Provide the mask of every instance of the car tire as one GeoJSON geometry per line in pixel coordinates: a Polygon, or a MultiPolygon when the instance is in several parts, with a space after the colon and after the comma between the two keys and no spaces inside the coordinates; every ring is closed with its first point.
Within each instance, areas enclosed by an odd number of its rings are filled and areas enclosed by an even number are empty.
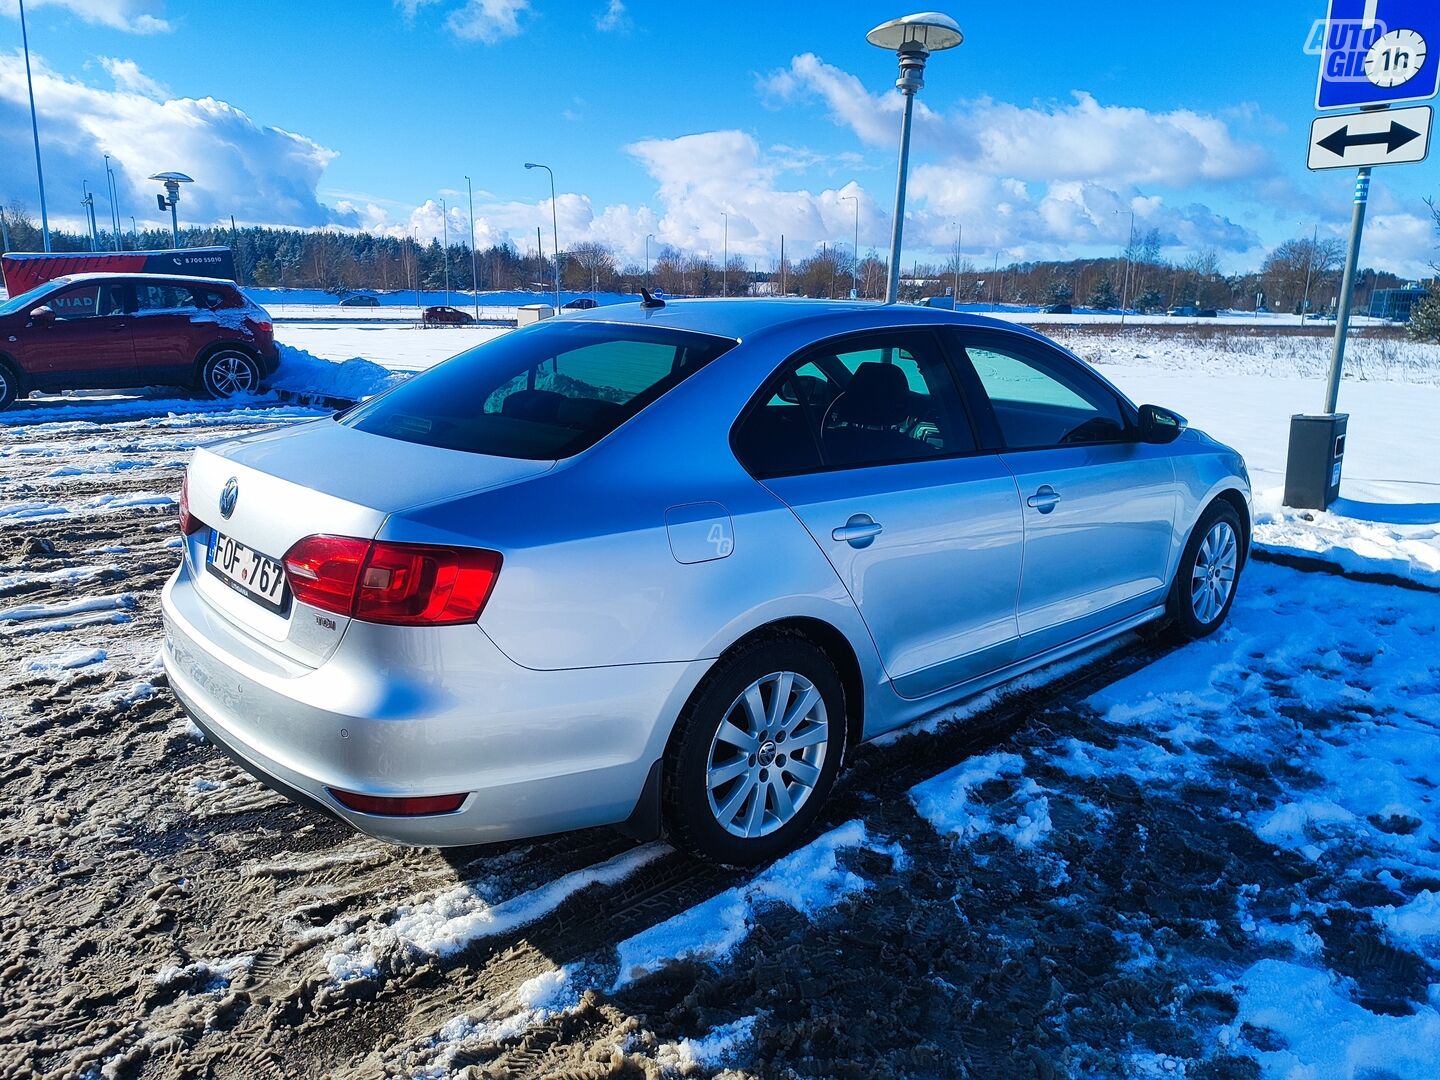
{"type": "Polygon", "coordinates": [[[1168,602],[1171,634],[1183,641],[1195,640],[1211,634],[1223,624],[1233,604],[1245,558],[1244,534],[1239,515],[1230,502],[1220,499],[1211,504],[1201,516],[1184,548],[1168,602]]]}
{"type": "Polygon", "coordinates": [[[221,348],[207,356],[200,365],[200,389],[205,396],[220,399],[260,392],[263,373],[262,365],[248,352],[232,348],[221,348]]]}
{"type": "Polygon", "coordinates": [[[798,634],[779,634],[750,641],[724,655],[706,676],[679,717],[665,764],[663,798],[666,829],[672,844],[693,854],[726,865],[750,866],[778,857],[808,834],[832,788],[844,755],[847,731],[845,690],[837,669],[822,649],[798,634]]]}
{"type": "Polygon", "coordinates": [[[0,360],[0,411],[7,409],[15,402],[20,395],[21,390],[19,376],[7,362],[0,360]]]}

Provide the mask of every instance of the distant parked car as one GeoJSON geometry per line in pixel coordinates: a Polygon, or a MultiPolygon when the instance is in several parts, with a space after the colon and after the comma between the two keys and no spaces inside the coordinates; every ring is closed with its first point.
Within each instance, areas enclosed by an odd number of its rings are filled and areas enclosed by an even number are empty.
{"type": "Polygon", "coordinates": [[[1195,317],[1202,318],[1218,318],[1218,311],[1215,309],[1202,308],[1195,311],[1195,317]]]}
{"type": "Polygon", "coordinates": [[[1073,313],[1073,308],[1071,304],[1062,302],[1048,305],[1043,308],[1042,312],[1046,314],[1063,314],[1068,315],[1073,313]]]}
{"type": "Polygon", "coordinates": [[[339,306],[346,307],[376,307],[380,306],[379,299],[371,295],[362,294],[358,294],[341,299],[339,306]]]}
{"type": "Polygon", "coordinates": [[[423,325],[428,326],[450,326],[471,324],[475,321],[473,315],[453,307],[445,306],[432,306],[425,309],[423,315],[423,325]]]}
{"type": "Polygon", "coordinates": [[[161,275],[94,273],[57,278],[0,304],[0,410],[30,391],[169,385],[193,388],[215,398],[259,391],[264,379],[275,372],[279,360],[270,314],[247,298],[232,281],[161,275]]]}
{"type": "Polygon", "coordinates": [[[595,308],[599,306],[595,299],[587,297],[579,297],[563,305],[564,309],[575,310],[586,310],[595,308]]]}
{"type": "Polygon", "coordinates": [[[1170,308],[1167,312],[1167,316],[1172,317],[1198,317],[1199,309],[1193,306],[1176,306],[1170,308]]]}

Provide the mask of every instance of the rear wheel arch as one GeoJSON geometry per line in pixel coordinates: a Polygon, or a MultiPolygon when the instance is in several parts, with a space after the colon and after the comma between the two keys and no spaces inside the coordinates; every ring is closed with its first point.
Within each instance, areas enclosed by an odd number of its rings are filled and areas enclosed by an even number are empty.
{"type": "Polygon", "coordinates": [[[194,386],[203,393],[216,394],[207,384],[206,375],[206,367],[214,357],[226,353],[235,353],[245,357],[256,367],[256,391],[262,389],[268,369],[264,359],[258,351],[247,342],[236,340],[223,340],[203,348],[197,356],[193,369],[192,381],[194,386]]]}
{"type": "MultiPolygon", "coordinates": [[[[758,641],[794,636],[802,638],[819,648],[836,668],[845,694],[847,742],[850,747],[857,745],[863,735],[865,691],[863,677],[857,654],[845,635],[831,624],[817,618],[797,616],[773,621],[754,628],[731,643],[717,658],[716,662],[758,641]]],[[[703,679],[687,700],[687,706],[698,696],[704,683],[703,679]]],[[[673,729],[670,739],[672,746],[675,736],[673,729]]]]}

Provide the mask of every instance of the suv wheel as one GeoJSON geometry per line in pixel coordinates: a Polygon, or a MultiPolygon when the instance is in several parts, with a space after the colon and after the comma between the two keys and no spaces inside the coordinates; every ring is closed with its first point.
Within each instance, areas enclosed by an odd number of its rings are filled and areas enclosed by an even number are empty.
{"type": "Polygon", "coordinates": [[[15,373],[6,362],[0,359],[0,412],[7,408],[18,398],[20,391],[19,380],[15,373]]]}
{"type": "Polygon", "coordinates": [[[1210,634],[1223,623],[1233,602],[1243,562],[1241,546],[1242,527],[1236,510],[1227,502],[1220,500],[1212,504],[1200,518],[1183,552],[1169,601],[1172,628],[1182,639],[1193,640],[1210,634]]]}
{"type": "Polygon", "coordinates": [[[837,670],[823,651],[803,637],[789,635],[757,640],[720,659],[680,716],[665,773],[665,808],[670,837],[677,846],[714,861],[734,865],[750,865],[769,860],[789,849],[809,831],[831,790],[846,746],[845,694],[837,670]]]}
{"type": "Polygon", "coordinates": [[[242,394],[258,393],[261,387],[262,371],[260,364],[250,354],[234,349],[221,349],[208,357],[201,366],[201,388],[208,396],[216,398],[227,398],[242,394]]]}

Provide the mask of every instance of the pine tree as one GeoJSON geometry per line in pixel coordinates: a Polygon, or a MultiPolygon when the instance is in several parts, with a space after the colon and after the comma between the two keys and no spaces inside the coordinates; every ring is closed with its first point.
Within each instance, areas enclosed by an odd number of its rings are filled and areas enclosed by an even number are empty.
{"type": "Polygon", "coordinates": [[[1431,291],[1413,307],[1409,328],[1410,337],[1420,341],[1440,342],[1440,293],[1431,291]]]}
{"type": "Polygon", "coordinates": [[[1120,297],[1109,277],[1103,277],[1093,290],[1087,302],[1088,306],[1102,311],[1116,309],[1120,303],[1120,297]]]}

